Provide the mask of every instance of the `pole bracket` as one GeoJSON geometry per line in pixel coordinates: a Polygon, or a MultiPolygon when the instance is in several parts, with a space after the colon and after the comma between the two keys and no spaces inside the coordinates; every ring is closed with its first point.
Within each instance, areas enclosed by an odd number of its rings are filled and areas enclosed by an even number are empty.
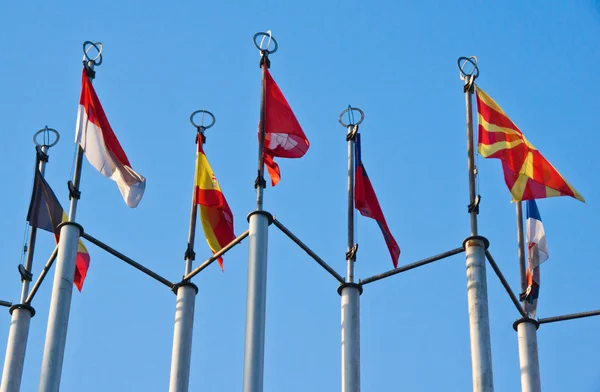
{"type": "Polygon", "coordinates": [[[351,260],[355,261],[356,254],[358,249],[358,245],[357,243],[353,245],[350,250],[346,252],[346,260],[351,260]]]}
{"type": "Polygon", "coordinates": [[[362,284],[358,283],[351,283],[345,282],[347,283],[340,284],[340,285],[337,289],[338,294],[341,296],[344,288],[348,288],[350,287],[358,289],[359,293],[359,295],[362,295],[363,291],[363,289],[362,284]]]}
{"type": "Polygon", "coordinates": [[[37,158],[40,162],[44,162],[47,163],[49,159],[49,155],[47,153],[43,152],[41,146],[36,144],[35,150],[36,148],[36,154],[37,158]]]}
{"type": "Polygon", "coordinates": [[[517,320],[513,323],[513,328],[516,332],[519,324],[524,323],[531,323],[534,325],[535,325],[537,331],[539,329],[540,323],[536,320],[532,318],[528,317],[524,317],[517,320]]]}
{"type": "Polygon", "coordinates": [[[273,214],[272,216],[269,212],[262,210],[256,210],[251,212],[247,215],[247,219],[248,223],[250,221],[250,217],[255,214],[263,215],[267,217],[269,226],[273,223],[274,219],[273,214]]]}
{"type": "Polygon", "coordinates": [[[352,127],[352,130],[348,130],[350,131],[346,134],[346,141],[355,141],[356,137],[357,133],[358,135],[359,125],[357,124],[351,124],[347,126],[349,127],[348,128],[352,127]]]}
{"type": "Polygon", "coordinates": [[[185,252],[184,257],[185,260],[195,260],[195,253],[190,243],[188,243],[188,246],[185,252]]]}
{"type": "Polygon", "coordinates": [[[81,195],[81,191],[78,190],[74,185],[72,181],[68,181],[69,199],[70,200],[73,198],[79,200],[81,195]]]}
{"type": "Polygon", "coordinates": [[[254,187],[255,189],[259,187],[265,189],[266,187],[266,181],[264,177],[260,173],[260,171],[259,171],[255,180],[254,187]]]}
{"type": "Polygon", "coordinates": [[[477,214],[479,214],[479,206],[481,199],[481,195],[477,195],[472,203],[468,205],[468,213],[470,213],[474,212],[477,214]]]}
{"type": "Polygon", "coordinates": [[[463,242],[463,248],[466,252],[467,246],[474,246],[469,242],[473,240],[484,242],[483,243],[486,251],[488,249],[490,244],[488,239],[482,236],[471,236],[466,238],[463,242]]]}
{"type": "Polygon", "coordinates": [[[63,222],[56,226],[59,231],[63,226],[67,226],[69,225],[77,227],[79,231],[79,235],[80,237],[83,236],[84,232],[84,231],[83,227],[79,224],[75,222],[65,221],[67,222],[63,222]]]}
{"type": "Polygon", "coordinates": [[[26,281],[31,283],[33,275],[30,271],[27,270],[23,264],[19,264],[18,269],[18,271],[21,277],[21,281],[24,282],[26,281]]]}
{"type": "Polygon", "coordinates": [[[175,295],[177,295],[178,290],[180,287],[187,286],[193,287],[195,291],[195,295],[197,295],[199,290],[197,286],[193,283],[189,281],[186,281],[184,280],[173,285],[172,290],[175,295]]]}
{"type": "Polygon", "coordinates": [[[15,304],[9,308],[9,312],[12,316],[13,311],[16,309],[24,309],[28,310],[31,314],[32,319],[34,317],[36,313],[35,309],[31,306],[26,304],[15,304]]]}

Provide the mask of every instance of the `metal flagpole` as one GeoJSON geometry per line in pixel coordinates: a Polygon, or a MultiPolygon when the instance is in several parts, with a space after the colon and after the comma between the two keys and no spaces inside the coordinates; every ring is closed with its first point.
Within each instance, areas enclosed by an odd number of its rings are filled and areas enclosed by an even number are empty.
{"type": "MultiPolygon", "coordinates": [[[[22,285],[22,290],[19,304],[14,305],[10,307],[11,321],[4,365],[0,387],[0,392],[18,392],[20,388],[24,363],[31,318],[35,315],[35,310],[27,301],[32,270],[37,231],[37,227],[31,227],[27,248],[27,253],[25,265],[19,265],[19,272],[21,273],[22,285]]],[[[47,127],[39,131],[34,134],[34,142],[36,145],[36,166],[35,170],[39,170],[42,176],[44,176],[46,164],[48,160],[48,150],[57,143],[59,139],[59,135],[57,131],[47,127]],[[51,143],[47,139],[49,131],[54,133],[56,137],[55,141],[51,143]],[[40,144],[36,137],[44,132],[43,142],[40,144]]]]}
{"type": "MultiPolygon", "coordinates": [[[[194,187],[192,198],[188,242],[185,257],[186,263],[183,283],[177,285],[174,289],[177,296],[172,356],[170,378],[170,392],[187,392],[189,388],[189,378],[191,362],[194,311],[195,305],[195,297],[198,292],[197,286],[185,278],[192,270],[192,264],[195,259],[194,247],[198,207],[194,196],[196,192],[194,187]]],[[[204,131],[214,125],[215,119],[213,114],[205,110],[199,110],[192,113],[190,117],[190,121],[197,130],[196,143],[205,143],[204,131]],[[206,114],[212,118],[212,122],[208,126],[198,125],[194,122],[194,116],[199,113],[206,114]]],[[[195,171],[194,179],[197,174],[195,171]]]]}
{"type": "Polygon", "coordinates": [[[355,160],[355,143],[358,126],[364,119],[364,114],[360,109],[350,107],[340,114],[339,121],[342,126],[346,126],[348,132],[346,137],[348,148],[348,158],[347,181],[348,186],[347,203],[348,230],[347,237],[347,275],[344,282],[338,289],[341,299],[341,328],[342,388],[342,392],[360,392],[360,296],[362,292],[361,286],[355,282],[354,273],[354,266],[356,259],[356,253],[358,246],[355,242],[354,235],[354,194],[355,160]],[[346,113],[353,119],[353,111],[358,111],[361,115],[361,119],[355,124],[351,120],[347,125],[342,122],[342,116],[346,113]]]}
{"type": "Polygon", "coordinates": [[[458,58],[458,65],[461,73],[461,77],[465,82],[466,115],[467,135],[469,188],[470,202],[468,209],[470,216],[471,235],[463,242],[466,254],[467,288],[472,368],[473,392],[493,392],[493,378],[487,288],[486,273],[485,252],[489,245],[488,240],[478,235],[477,220],[479,198],[476,194],[475,179],[476,172],[474,156],[474,146],[472,100],[472,96],[474,92],[474,82],[479,74],[476,57],[472,56],[468,58],[464,57],[458,58]],[[473,70],[468,74],[464,69],[468,62],[473,66],[473,70]]]}
{"type": "MultiPolygon", "coordinates": [[[[78,201],[80,194],[79,188],[84,150],[78,144],[75,164],[73,182],[69,184],[70,192],[70,206],[68,220],[60,225],[60,235],[54,280],[51,298],[40,380],[39,392],[59,392],[61,375],[65,349],[72,293],[76,259],[79,238],[83,230],[79,224],[75,223],[78,201]]],[[[102,61],[102,44],[87,41],[83,43],[84,53],[84,65],[92,79],[94,65],[100,65],[102,61]],[[91,47],[97,48],[98,54],[94,59],[90,59],[87,54],[91,47]]]]}
{"type": "MultiPolygon", "coordinates": [[[[528,315],[520,319],[515,322],[515,329],[517,329],[522,392],[541,392],[541,385],[537,339],[537,330],[540,324],[528,315]]],[[[521,292],[525,293],[527,289],[525,241],[524,237],[522,204],[520,201],[516,203],[516,210],[518,241],[518,250],[520,271],[521,287],[521,292]]],[[[524,303],[523,299],[523,308],[525,308],[524,303]]]]}
{"type": "Polygon", "coordinates": [[[247,291],[244,358],[243,381],[243,392],[263,392],[263,387],[266,308],[267,262],[268,238],[268,227],[273,218],[269,213],[263,210],[263,190],[266,186],[264,175],[263,149],[265,138],[265,69],[270,66],[268,55],[275,52],[277,48],[277,43],[270,33],[258,33],[254,35],[254,43],[260,51],[261,56],[260,65],[262,69],[262,82],[260,110],[257,178],[255,184],[257,200],[256,210],[251,212],[248,217],[249,225],[249,245],[247,291]],[[266,48],[262,49],[262,44],[266,36],[270,37],[266,48]],[[264,37],[259,46],[255,41],[258,37],[264,37]],[[275,46],[273,50],[268,49],[272,40],[275,46]]]}

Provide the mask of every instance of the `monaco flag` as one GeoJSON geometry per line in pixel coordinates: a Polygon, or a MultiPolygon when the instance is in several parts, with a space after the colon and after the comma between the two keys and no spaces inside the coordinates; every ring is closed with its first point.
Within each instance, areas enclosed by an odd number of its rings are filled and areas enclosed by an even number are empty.
{"type": "Polygon", "coordinates": [[[129,161],[109,123],[91,82],[84,68],[82,75],[82,88],[79,105],[76,136],[76,141],[84,151],[88,160],[100,173],[116,182],[121,193],[127,205],[133,209],[137,206],[143,196],[146,182],[145,178],[133,170],[129,161]]]}

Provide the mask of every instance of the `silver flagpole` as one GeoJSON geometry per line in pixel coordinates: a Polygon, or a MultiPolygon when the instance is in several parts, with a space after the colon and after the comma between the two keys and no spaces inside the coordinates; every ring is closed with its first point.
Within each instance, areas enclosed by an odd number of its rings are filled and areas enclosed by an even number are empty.
{"type": "Polygon", "coordinates": [[[347,261],[347,275],[344,283],[338,289],[341,299],[341,353],[342,365],[341,379],[342,392],[360,392],[360,296],[363,288],[355,282],[354,273],[354,266],[356,258],[357,245],[354,238],[354,199],[355,155],[355,142],[359,124],[364,120],[364,113],[359,109],[350,107],[340,114],[339,121],[341,125],[347,127],[348,162],[347,177],[348,190],[347,199],[347,216],[348,220],[347,249],[346,257],[347,261]],[[343,123],[342,118],[345,113],[353,117],[352,111],[358,111],[361,115],[361,119],[355,124],[351,120],[347,125],[343,123]]]}
{"type": "MultiPolygon", "coordinates": [[[[70,205],[68,221],[60,225],[60,237],[48,320],[48,324],[42,362],[42,366],[40,379],[39,392],[59,392],[69,318],[78,243],[82,230],[81,226],[75,223],[78,200],[83,156],[84,152],[80,145],[78,145],[74,171],[74,178],[70,188],[70,205]]],[[[84,44],[84,63],[92,74],[94,65],[99,65],[102,61],[102,45],[98,43],[92,43],[87,40],[84,44]],[[90,59],[86,54],[93,45],[99,52],[94,59],[90,59]]]]}
{"type": "MultiPolygon", "coordinates": [[[[35,315],[35,309],[26,301],[28,294],[36,240],[37,231],[37,227],[31,227],[27,248],[27,254],[24,269],[20,264],[19,269],[22,276],[22,290],[20,302],[10,308],[11,317],[11,321],[3,371],[0,386],[0,392],[18,392],[20,388],[24,363],[31,318],[35,315]]],[[[48,149],[56,144],[59,139],[59,135],[57,131],[47,127],[35,133],[34,140],[37,156],[36,163],[36,169],[44,176],[46,164],[48,160],[48,149]],[[55,141],[51,143],[47,142],[45,137],[49,137],[48,132],[54,133],[56,137],[55,141]],[[41,144],[37,141],[37,136],[44,132],[44,138],[41,144]]]]}
{"type": "Polygon", "coordinates": [[[268,227],[272,220],[272,216],[267,212],[263,210],[263,190],[266,186],[264,175],[263,149],[265,138],[265,74],[264,67],[270,67],[268,55],[277,51],[277,43],[268,33],[257,33],[254,37],[254,43],[260,51],[261,57],[260,65],[263,69],[260,108],[258,159],[257,179],[255,184],[257,200],[256,210],[251,212],[248,217],[249,225],[249,245],[247,291],[243,383],[243,392],[263,392],[263,387],[266,308],[267,262],[268,238],[268,227]],[[262,43],[256,44],[256,38],[270,36],[266,48],[262,48],[262,43]],[[275,47],[271,52],[268,48],[272,40],[275,47]]]}
{"type": "MultiPolygon", "coordinates": [[[[522,392],[541,392],[541,382],[539,364],[537,337],[537,330],[539,323],[528,315],[528,317],[521,318],[515,322],[515,329],[517,329],[522,392]]],[[[520,271],[521,287],[521,292],[525,293],[527,289],[526,266],[526,256],[523,223],[522,203],[520,201],[516,203],[516,211],[518,242],[518,250],[520,271]]],[[[524,301],[523,299],[523,307],[525,310],[524,301]]]]}
{"type": "Polygon", "coordinates": [[[469,188],[470,202],[469,207],[471,234],[463,243],[466,255],[467,288],[471,351],[473,392],[493,392],[493,376],[487,290],[485,252],[490,243],[484,237],[478,236],[477,219],[479,198],[476,194],[475,179],[476,172],[474,156],[474,146],[472,100],[472,96],[474,92],[474,82],[479,74],[476,58],[473,56],[469,58],[463,57],[459,58],[458,63],[462,78],[465,82],[466,115],[467,135],[469,188]],[[474,65],[471,73],[465,73],[464,68],[467,63],[474,65]]]}
{"type": "MultiPolygon", "coordinates": [[[[189,281],[184,280],[182,284],[178,284],[174,289],[177,296],[172,356],[170,378],[170,392],[187,392],[189,388],[189,375],[190,375],[195,301],[195,297],[198,291],[197,286],[189,281]]],[[[194,186],[191,209],[188,242],[187,248],[185,254],[186,263],[184,276],[188,275],[192,270],[192,264],[195,258],[194,247],[198,208],[195,198],[195,186],[194,186]]],[[[190,121],[197,130],[196,143],[205,143],[204,131],[214,125],[215,119],[213,114],[205,110],[199,110],[192,113],[190,117],[190,121]],[[198,125],[194,122],[194,116],[199,113],[206,114],[212,118],[212,122],[208,126],[198,125]]],[[[196,171],[194,178],[198,175],[196,171]]]]}

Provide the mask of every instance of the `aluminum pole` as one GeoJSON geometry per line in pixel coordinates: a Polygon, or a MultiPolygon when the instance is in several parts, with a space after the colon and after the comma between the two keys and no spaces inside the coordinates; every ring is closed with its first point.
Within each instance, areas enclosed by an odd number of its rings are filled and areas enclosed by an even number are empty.
{"type": "Polygon", "coordinates": [[[475,181],[476,167],[475,169],[473,126],[472,99],[475,77],[471,75],[466,75],[465,81],[466,118],[468,161],[468,170],[470,205],[469,212],[470,216],[471,236],[465,240],[468,304],[473,386],[473,392],[493,392],[493,379],[490,332],[487,290],[485,254],[488,240],[478,236],[477,217],[477,203],[475,181]]]}
{"type": "MultiPolygon", "coordinates": [[[[195,303],[195,297],[198,291],[197,287],[191,283],[187,282],[177,288],[176,295],[177,295],[172,355],[169,392],[187,392],[189,388],[189,379],[191,363],[191,359],[193,335],[193,327],[195,303]]],[[[192,270],[192,263],[195,258],[194,247],[198,208],[195,198],[195,185],[192,195],[188,241],[185,257],[186,264],[184,276],[189,274],[192,270]]],[[[199,128],[196,138],[197,143],[203,143],[204,139],[202,131],[199,128]]],[[[194,179],[198,176],[195,170],[194,179]]]]}
{"type": "MultiPolygon", "coordinates": [[[[71,197],[68,220],[67,225],[63,223],[60,229],[60,237],[58,245],[58,251],[48,319],[48,324],[43,355],[39,388],[38,392],[59,392],[67,334],[72,295],[78,243],[81,233],[81,227],[76,224],[69,224],[75,222],[78,202],[78,197],[71,197]]],[[[74,189],[79,190],[83,157],[84,152],[80,145],[77,145],[77,153],[75,163],[73,183],[74,189]]],[[[86,64],[93,69],[94,61],[90,60],[86,64]]]]}
{"type": "MultiPolygon", "coordinates": [[[[2,376],[2,380],[0,383],[0,392],[19,392],[21,383],[31,317],[32,318],[36,311],[29,305],[25,303],[28,295],[30,281],[27,279],[23,279],[20,304],[10,307],[11,317],[11,321],[2,376]]],[[[33,265],[33,260],[37,231],[37,227],[31,227],[28,243],[25,267],[26,271],[30,272],[33,265]]],[[[35,167],[44,176],[47,159],[44,159],[48,152],[49,146],[44,144],[38,153],[39,164],[35,167]]]]}
{"type": "Polygon", "coordinates": [[[243,383],[243,392],[263,392],[266,309],[268,227],[272,218],[267,212],[263,211],[264,164],[263,157],[263,149],[265,137],[265,73],[268,66],[268,52],[263,51],[261,63],[262,67],[262,84],[260,108],[258,163],[256,187],[257,203],[256,210],[249,215],[249,243],[246,314],[243,383]]]}
{"type": "MultiPolygon", "coordinates": [[[[537,336],[537,329],[539,324],[527,316],[517,325],[518,342],[522,392],[541,392],[541,379],[540,375],[537,336]]],[[[523,219],[522,204],[520,201],[516,203],[516,211],[518,242],[518,251],[520,271],[521,287],[521,292],[525,292],[527,288],[527,283],[525,261],[525,243],[523,225],[523,219]]]]}
{"type": "Polygon", "coordinates": [[[342,367],[341,376],[342,392],[360,392],[360,304],[359,300],[361,292],[360,286],[355,283],[354,274],[354,266],[356,259],[356,248],[354,238],[354,187],[355,165],[355,143],[356,125],[351,124],[347,126],[348,132],[348,158],[347,183],[348,187],[347,214],[348,223],[347,244],[347,276],[345,282],[341,287],[340,293],[341,297],[341,349],[342,367]]]}

